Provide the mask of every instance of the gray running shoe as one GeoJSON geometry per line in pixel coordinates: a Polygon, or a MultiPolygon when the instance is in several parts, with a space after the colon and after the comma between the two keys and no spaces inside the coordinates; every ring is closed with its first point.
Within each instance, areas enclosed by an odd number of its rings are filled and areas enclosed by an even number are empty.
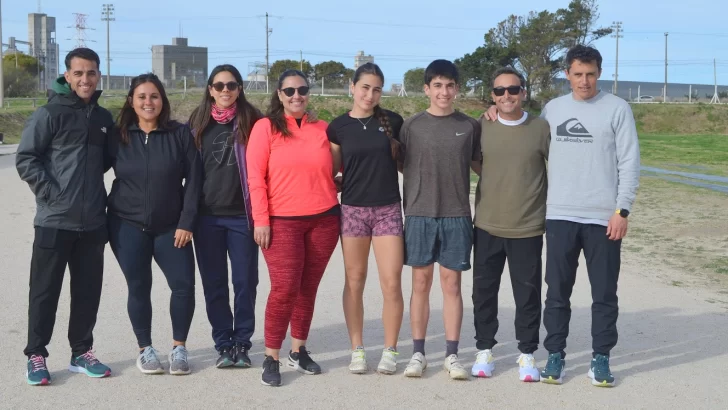
{"type": "Polygon", "coordinates": [[[169,359],[170,367],[169,371],[171,375],[186,375],[191,373],[190,367],[188,361],[188,354],[187,349],[183,346],[175,346],[169,354],[169,359]]]}
{"type": "Polygon", "coordinates": [[[140,353],[137,358],[136,363],[137,368],[144,374],[163,374],[164,370],[157,356],[156,350],[153,347],[149,346],[142,351],[140,353]]]}

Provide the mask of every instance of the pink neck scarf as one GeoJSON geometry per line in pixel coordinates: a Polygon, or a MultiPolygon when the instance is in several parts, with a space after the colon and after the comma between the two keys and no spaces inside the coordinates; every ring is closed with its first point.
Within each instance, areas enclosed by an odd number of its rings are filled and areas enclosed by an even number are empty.
{"type": "Polygon", "coordinates": [[[227,108],[220,108],[213,102],[211,109],[211,114],[214,120],[221,124],[226,124],[230,122],[236,116],[237,112],[237,104],[233,104],[233,105],[227,108]]]}

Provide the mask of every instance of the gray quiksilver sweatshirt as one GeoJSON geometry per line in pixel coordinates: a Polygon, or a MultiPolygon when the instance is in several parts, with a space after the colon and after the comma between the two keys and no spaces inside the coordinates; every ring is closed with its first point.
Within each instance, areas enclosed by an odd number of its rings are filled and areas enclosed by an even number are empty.
{"type": "Polygon", "coordinates": [[[609,220],[618,208],[631,210],[639,183],[640,157],[638,138],[632,111],[628,103],[621,98],[600,91],[594,98],[585,101],[575,100],[571,94],[550,101],[544,108],[542,115],[550,124],[551,138],[548,166],[548,186],[546,218],[559,217],[609,220]]]}

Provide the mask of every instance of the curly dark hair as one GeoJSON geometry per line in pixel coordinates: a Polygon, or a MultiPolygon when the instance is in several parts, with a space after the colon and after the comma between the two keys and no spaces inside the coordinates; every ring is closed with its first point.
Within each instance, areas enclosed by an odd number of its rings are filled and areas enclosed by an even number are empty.
{"type": "Polygon", "coordinates": [[[583,63],[591,63],[595,61],[600,72],[602,69],[602,63],[603,59],[599,51],[593,47],[581,45],[576,45],[567,52],[565,59],[566,67],[567,72],[570,69],[574,61],[577,60],[583,63]]]}

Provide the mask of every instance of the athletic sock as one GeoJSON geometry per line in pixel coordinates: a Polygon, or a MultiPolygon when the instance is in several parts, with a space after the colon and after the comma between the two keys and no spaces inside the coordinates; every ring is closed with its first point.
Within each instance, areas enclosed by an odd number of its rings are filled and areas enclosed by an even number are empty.
{"type": "Polygon", "coordinates": [[[425,356],[424,344],[425,346],[425,339],[413,339],[413,355],[416,353],[420,353],[425,356]]]}
{"type": "Polygon", "coordinates": [[[459,341],[454,341],[446,340],[446,355],[444,356],[448,357],[453,354],[457,355],[458,353],[458,349],[459,341]]]}

